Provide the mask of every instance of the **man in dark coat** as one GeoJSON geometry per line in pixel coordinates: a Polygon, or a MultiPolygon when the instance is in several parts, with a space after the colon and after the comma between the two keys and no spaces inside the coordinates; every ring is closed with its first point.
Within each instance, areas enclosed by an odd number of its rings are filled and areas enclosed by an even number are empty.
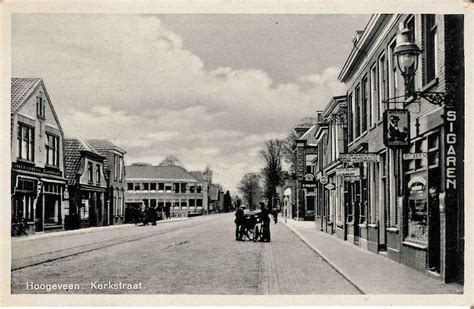
{"type": "Polygon", "coordinates": [[[260,241],[266,242],[270,242],[271,237],[270,236],[270,221],[269,212],[268,208],[266,208],[264,203],[260,201],[261,210],[260,217],[262,221],[262,237],[260,241]]]}
{"type": "Polygon", "coordinates": [[[236,225],[236,227],[235,236],[237,241],[242,241],[243,239],[243,226],[245,219],[244,212],[241,206],[236,210],[235,215],[236,219],[234,221],[236,225]]]}

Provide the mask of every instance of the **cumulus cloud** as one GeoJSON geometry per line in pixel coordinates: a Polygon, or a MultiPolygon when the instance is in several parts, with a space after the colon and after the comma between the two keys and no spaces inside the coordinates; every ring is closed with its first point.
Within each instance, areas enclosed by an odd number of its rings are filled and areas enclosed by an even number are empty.
{"type": "Polygon", "coordinates": [[[172,152],[177,155],[189,169],[202,169],[208,164],[215,170],[218,182],[232,190],[245,172],[260,170],[262,162],[258,152],[265,139],[284,138],[292,126],[302,118],[324,108],[332,95],[341,95],[344,89],[337,79],[338,69],[330,68],[298,79],[291,83],[276,84],[268,73],[257,68],[237,69],[225,66],[207,71],[202,60],[186,48],[181,36],[164,26],[156,16],[138,15],[65,15],[30,14],[15,16],[13,20],[13,73],[15,77],[42,77],[68,136],[109,138],[127,150],[127,162],[146,161],[155,164],[172,152]]]}

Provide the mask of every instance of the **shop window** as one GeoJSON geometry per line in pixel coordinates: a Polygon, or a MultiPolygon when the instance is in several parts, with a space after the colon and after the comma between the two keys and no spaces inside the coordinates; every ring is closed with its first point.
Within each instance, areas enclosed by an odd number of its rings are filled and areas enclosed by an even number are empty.
{"type": "Polygon", "coordinates": [[[118,216],[119,207],[118,202],[118,197],[116,196],[114,196],[113,201],[113,212],[115,216],[118,216]]]}
{"type": "Polygon", "coordinates": [[[133,189],[133,183],[127,183],[127,189],[128,191],[132,191],[133,189]]]}
{"type": "Polygon", "coordinates": [[[172,184],[165,184],[165,191],[170,192],[172,191],[172,184]]]}
{"type": "Polygon", "coordinates": [[[187,201],[184,200],[184,202],[182,199],[181,204],[182,209],[183,208],[187,207],[187,201]]]}
{"type": "Polygon", "coordinates": [[[18,151],[17,158],[29,161],[34,161],[34,128],[28,126],[18,122],[18,134],[17,138],[18,144],[18,151]]]}
{"type": "Polygon", "coordinates": [[[152,208],[156,208],[157,204],[157,200],[155,199],[150,199],[150,207],[152,208]]]}
{"type": "Polygon", "coordinates": [[[427,221],[428,217],[427,208],[427,204],[426,181],[419,181],[420,177],[413,177],[408,186],[409,193],[408,206],[408,218],[407,216],[408,226],[407,233],[405,240],[423,244],[427,244],[428,236],[428,228],[427,221]]]}
{"type": "Polygon", "coordinates": [[[79,212],[81,219],[85,219],[89,218],[89,199],[85,198],[83,198],[81,202],[80,210],[79,212]]]}
{"type": "Polygon", "coordinates": [[[182,193],[186,193],[186,183],[181,183],[181,191],[182,193]]]}
{"type": "Polygon", "coordinates": [[[150,190],[152,191],[156,191],[157,186],[156,183],[150,183],[150,190]]]}
{"type": "Polygon", "coordinates": [[[141,189],[141,184],[139,183],[134,183],[134,190],[136,191],[140,191],[141,189]]]}
{"type": "Polygon", "coordinates": [[[189,206],[191,207],[195,207],[195,201],[196,200],[192,199],[190,200],[189,201],[189,206]]]}
{"type": "Polygon", "coordinates": [[[164,189],[164,183],[158,183],[158,189],[159,191],[163,191],[164,189]]]}
{"type": "Polygon", "coordinates": [[[46,149],[46,164],[52,166],[58,167],[59,165],[59,137],[49,134],[47,134],[46,149]]]}
{"type": "Polygon", "coordinates": [[[193,184],[194,185],[190,185],[189,188],[190,193],[195,193],[195,185],[193,184]]]}
{"type": "Polygon", "coordinates": [[[179,183],[173,183],[173,188],[175,193],[179,193],[180,191],[180,187],[179,183]]]}
{"type": "Polygon", "coordinates": [[[179,201],[174,201],[173,203],[173,207],[179,209],[180,204],[179,201]]]}
{"type": "Polygon", "coordinates": [[[145,191],[149,191],[149,183],[143,183],[143,190],[145,191]]]}
{"type": "Polygon", "coordinates": [[[196,206],[198,207],[202,207],[202,199],[196,199],[196,206]]]}
{"type": "Polygon", "coordinates": [[[144,207],[149,207],[149,199],[143,199],[143,203],[144,207]]]}

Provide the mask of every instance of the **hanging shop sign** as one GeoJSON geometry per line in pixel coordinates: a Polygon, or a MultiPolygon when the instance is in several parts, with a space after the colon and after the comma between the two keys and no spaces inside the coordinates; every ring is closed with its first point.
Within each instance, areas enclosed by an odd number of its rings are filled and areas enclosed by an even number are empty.
{"type": "Polygon", "coordinates": [[[335,184],[331,183],[329,183],[324,187],[329,190],[333,190],[335,188],[335,184]]]}
{"type": "Polygon", "coordinates": [[[403,159],[406,160],[422,159],[427,157],[427,153],[406,153],[404,154],[403,155],[403,159]]]}
{"type": "Polygon", "coordinates": [[[311,173],[308,173],[304,175],[304,181],[307,182],[315,182],[315,175],[311,173]]]}
{"type": "Polygon", "coordinates": [[[402,109],[389,109],[384,112],[383,123],[383,137],[384,143],[387,147],[391,147],[395,148],[400,147],[405,147],[409,145],[410,139],[410,115],[408,110],[402,109]]]}
{"type": "Polygon", "coordinates": [[[356,168],[353,167],[349,168],[337,168],[336,171],[336,175],[341,176],[352,176],[359,177],[360,175],[360,168],[356,168]]]}
{"type": "Polygon", "coordinates": [[[323,185],[328,183],[328,177],[326,176],[321,176],[320,181],[321,185],[322,183],[323,185]]]}
{"type": "Polygon", "coordinates": [[[344,163],[352,163],[371,162],[379,162],[380,158],[379,154],[375,153],[343,153],[339,155],[339,160],[344,163]]]}

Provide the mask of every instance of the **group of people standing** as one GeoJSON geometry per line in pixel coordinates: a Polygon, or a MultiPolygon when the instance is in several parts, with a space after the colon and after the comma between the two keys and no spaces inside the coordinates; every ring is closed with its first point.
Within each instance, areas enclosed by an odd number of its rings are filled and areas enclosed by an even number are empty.
{"type": "MultiPolygon", "coordinates": [[[[240,207],[236,210],[235,217],[236,217],[235,221],[236,227],[235,236],[237,241],[243,241],[244,234],[245,234],[249,224],[255,225],[256,222],[260,222],[262,223],[261,232],[261,236],[257,241],[266,242],[270,242],[271,238],[270,227],[270,212],[263,202],[260,202],[260,213],[255,214],[257,221],[252,223],[254,214],[247,218],[244,212],[245,207],[240,207]]],[[[277,223],[278,210],[274,209],[271,213],[272,213],[274,218],[275,224],[277,223]]]]}

